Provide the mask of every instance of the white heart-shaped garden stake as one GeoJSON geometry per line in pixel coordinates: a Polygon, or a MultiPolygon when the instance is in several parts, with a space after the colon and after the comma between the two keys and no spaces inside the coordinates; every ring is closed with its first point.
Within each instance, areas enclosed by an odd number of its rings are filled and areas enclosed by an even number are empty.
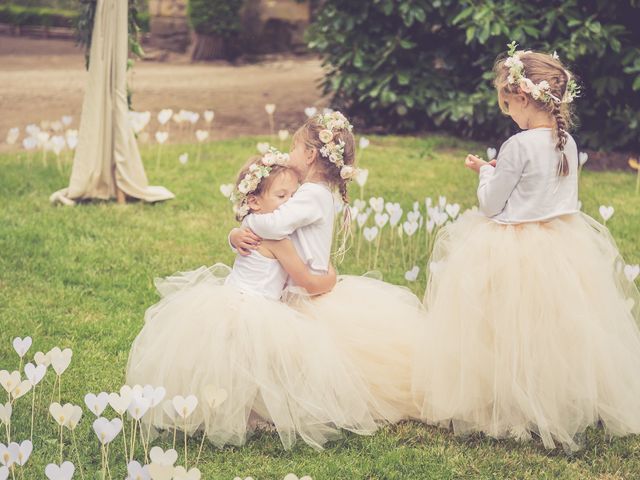
{"type": "Polygon", "coordinates": [[[63,406],[56,402],[55,402],[50,405],[49,410],[50,413],[59,426],[65,426],[69,420],[73,417],[74,411],[74,405],[68,403],[63,406]]]}
{"type": "Polygon", "coordinates": [[[48,464],[45,469],[45,474],[49,480],[71,480],[75,472],[75,466],[70,461],[66,461],[60,465],[54,464],[48,464]]]}
{"type": "Polygon", "coordinates": [[[14,338],[13,342],[13,346],[20,358],[23,358],[24,356],[30,348],[32,344],[32,338],[28,336],[23,339],[19,337],[14,338]]]}
{"type": "Polygon", "coordinates": [[[196,139],[200,142],[204,142],[209,136],[209,132],[206,130],[196,130],[195,135],[196,135],[196,139]]]}
{"type": "Polygon", "coordinates": [[[161,125],[165,125],[171,118],[173,115],[173,110],[171,109],[163,109],[158,113],[157,117],[158,121],[161,125]]]}
{"type": "Polygon", "coordinates": [[[588,154],[585,152],[580,152],[578,156],[579,161],[579,165],[582,167],[588,160],[588,154]]]}
{"type": "Polygon", "coordinates": [[[178,457],[177,451],[174,449],[169,449],[165,451],[161,448],[155,445],[150,451],[149,455],[152,463],[153,464],[165,466],[169,466],[173,467],[178,457]]]}
{"type": "Polygon", "coordinates": [[[235,188],[235,185],[231,184],[222,184],[224,185],[220,185],[220,191],[225,198],[230,198],[235,188]]]}
{"type": "Polygon", "coordinates": [[[71,414],[70,418],[67,420],[66,427],[73,431],[77,426],[79,423],[83,413],[82,408],[79,406],[74,405],[71,414]]]}
{"type": "Polygon", "coordinates": [[[369,139],[365,137],[361,137],[359,140],[359,148],[362,149],[366,149],[370,144],[370,143],[369,139]]]}
{"type": "Polygon", "coordinates": [[[293,473],[290,473],[286,475],[283,480],[313,480],[312,477],[308,476],[299,477],[293,473]]]}
{"type": "Polygon", "coordinates": [[[8,449],[13,460],[16,464],[23,467],[30,457],[33,450],[33,446],[32,441],[26,440],[19,444],[15,442],[11,442],[8,449]]]}
{"type": "Polygon", "coordinates": [[[624,273],[626,277],[630,282],[634,282],[636,278],[640,275],[640,265],[636,264],[637,265],[625,265],[624,269],[624,273]]]}
{"type": "Polygon", "coordinates": [[[161,465],[153,463],[148,466],[150,475],[153,480],[172,480],[175,469],[173,466],[161,465]]]}
{"type": "Polygon", "coordinates": [[[84,398],[85,403],[91,412],[97,417],[101,416],[107,406],[109,402],[109,394],[106,392],[102,392],[97,395],[90,393],[86,394],[84,398]]]}
{"type": "Polygon", "coordinates": [[[198,402],[197,398],[193,394],[186,397],[178,396],[173,397],[172,402],[177,414],[182,418],[185,419],[191,415],[197,406],[198,402]]]}
{"type": "Polygon", "coordinates": [[[354,200],[354,206],[357,210],[361,212],[365,211],[367,205],[366,201],[365,201],[361,199],[358,199],[354,200]]]}
{"type": "Polygon", "coordinates": [[[601,205],[599,208],[599,212],[605,223],[612,217],[615,211],[613,206],[609,206],[601,205]]]}
{"type": "Polygon", "coordinates": [[[144,416],[151,406],[151,402],[146,398],[142,396],[134,395],[130,404],[127,410],[133,419],[140,420],[144,416]]]}
{"type": "Polygon", "coordinates": [[[403,212],[402,208],[394,210],[390,215],[390,217],[389,221],[391,226],[394,227],[399,223],[402,218],[403,212]]]}
{"type": "Polygon", "coordinates": [[[10,468],[14,465],[15,459],[12,454],[9,448],[0,442],[0,464],[10,468]]]}
{"type": "Polygon", "coordinates": [[[418,223],[419,219],[421,215],[419,211],[414,210],[407,213],[407,218],[410,223],[418,223]]]}
{"type": "Polygon", "coordinates": [[[276,105],[274,104],[266,104],[265,106],[265,110],[268,115],[273,115],[276,109],[276,105]]]}
{"type": "Polygon", "coordinates": [[[269,152],[270,148],[270,144],[267,142],[260,142],[257,144],[257,148],[258,152],[264,155],[269,152]]]}
{"type": "Polygon", "coordinates": [[[139,462],[135,461],[130,461],[127,466],[127,470],[128,476],[126,480],[151,480],[151,476],[149,470],[149,465],[142,466],[139,462]]]}
{"type": "Polygon", "coordinates": [[[143,394],[144,398],[148,399],[150,403],[150,409],[160,404],[166,395],[166,389],[163,387],[154,387],[150,385],[145,385],[143,388],[143,394]]]}
{"type": "Polygon", "coordinates": [[[356,172],[355,181],[361,188],[364,187],[368,179],[369,172],[368,169],[358,169],[356,172]]]}
{"type": "Polygon", "coordinates": [[[21,382],[20,374],[17,370],[10,373],[3,369],[0,373],[0,385],[4,388],[7,393],[11,393],[21,382]]]}
{"type": "Polygon", "coordinates": [[[38,366],[43,365],[47,368],[50,364],[50,360],[49,355],[39,351],[34,356],[34,360],[35,362],[38,366]]]}
{"type": "Polygon", "coordinates": [[[122,428],[122,422],[119,418],[115,418],[110,421],[104,417],[100,417],[93,422],[93,428],[101,444],[105,445],[111,442],[120,432],[122,428]]]}
{"type": "Polygon", "coordinates": [[[283,142],[287,140],[289,136],[289,131],[285,129],[281,129],[283,130],[279,130],[278,133],[279,140],[283,142]]]}
{"type": "Polygon", "coordinates": [[[418,228],[418,223],[409,221],[407,221],[403,223],[403,229],[405,234],[409,236],[410,236],[414,235],[418,228]]]}
{"type": "Polygon", "coordinates": [[[54,347],[48,354],[51,360],[51,364],[54,370],[58,376],[62,375],[66,370],[71,362],[72,356],[72,350],[68,348],[62,350],[58,347],[54,347]]]}
{"type": "Polygon", "coordinates": [[[188,153],[182,153],[179,157],[179,162],[183,165],[187,164],[188,162],[188,153]]]}
{"type": "Polygon", "coordinates": [[[446,213],[452,218],[450,219],[455,219],[458,215],[460,211],[460,205],[456,203],[457,204],[448,204],[445,208],[446,213]]]}
{"type": "Polygon", "coordinates": [[[4,423],[5,424],[9,424],[11,420],[12,412],[12,406],[10,402],[5,403],[7,404],[0,404],[0,422],[4,423]]]}
{"type": "Polygon", "coordinates": [[[378,233],[378,228],[379,227],[375,226],[373,227],[368,228],[368,227],[364,228],[363,233],[365,239],[369,242],[371,242],[377,237],[378,233]]]}
{"type": "Polygon", "coordinates": [[[27,363],[24,368],[25,375],[30,382],[32,386],[36,386],[44,377],[46,373],[47,367],[43,364],[38,365],[37,367],[31,363],[27,363]]]}
{"type": "Polygon", "coordinates": [[[211,123],[214,119],[215,116],[215,112],[211,110],[205,110],[203,116],[204,118],[207,123],[211,123]]]}
{"type": "Polygon", "coordinates": [[[390,218],[389,214],[385,213],[381,214],[379,213],[375,215],[375,222],[377,226],[381,229],[385,227],[388,222],[390,218]]]}
{"type": "Polygon", "coordinates": [[[377,213],[382,213],[384,209],[384,199],[381,197],[373,197],[369,199],[369,204],[373,210],[377,213]]]}
{"type": "Polygon", "coordinates": [[[413,268],[405,273],[405,279],[410,282],[415,282],[418,276],[420,270],[418,266],[414,266],[413,268]]]}
{"type": "Polygon", "coordinates": [[[429,218],[426,225],[427,232],[430,234],[432,233],[435,227],[436,223],[432,218],[429,218]]]}
{"type": "Polygon", "coordinates": [[[169,135],[168,132],[158,131],[155,134],[155,138],[157,142],[157,143],[161,145],[165,143],[168,138],[169,135]]]}
{"type": "Polygon", "coordinates": [[[304,109],[304,111],[305,115],[309,118],[314,116],[317,112],[317,108],[315,107],[308,107],[304,109]]]}
{"type": "Polygon", "coordinates": [[[486,152],[487,154],[487,160],[490,161],[496,159],[497,151],[495,148],[491,147],[489,147],[486,152]]]}
{"type": "Polygon", "coordinates": [[[356,220],[359,227],[362,228],[365,224],[367,221],[369,217],[369,213],[365,212],[357,215],[356,220]]]}
{"type": "Polygon", "coordinates": [[[128,394],[125,392],[124,394],[112,393],[109,396],[109,404],[116,413],[121,416],[125,413],[131,404],[132,398],[130,393],[128,394]]]}
{"type": "Polygon", "coordinates": [[[201,471],[197,468],[193,468],[188,471],[182,466],[175,467],[174,476],[174,480],[201,480],[201,471]]]}
{"type": "Polygon", "coordinates": [[[7,480],[9,476],[9,470],[6,466],[2,465],[4,466],[0,466],[0,480],[7,480]]]}
{"type": "Polygon", "coordinates": [[[433,216],[433,220],[434,220],[437,226],[441,226],[445,224],[449,219],[449,215],[445,212],[435,212],[433,216]]]}
{"type": "Polygon", "coordinates": [[[28,380],[23,380],[12,390],[11,395],[14,399],[15,400],[16,400],[24,395],[30,390],[31,390],[32,386],[31,382],[28,380]]]}
{"type": "Polygon", "coordinates": [[[214,386],[209,384],[204,387],[203,391],[205,399],[210,408],[216,408],[222,404],[227,398],[228,394],[226,390],[221,388],[217,388],[214,386]]]}

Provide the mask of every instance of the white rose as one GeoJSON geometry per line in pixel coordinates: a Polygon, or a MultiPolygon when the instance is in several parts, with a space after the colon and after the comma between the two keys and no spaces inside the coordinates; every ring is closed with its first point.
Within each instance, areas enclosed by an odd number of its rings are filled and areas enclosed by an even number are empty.
{"type": "Polygon", "coordinates": [[[238,189],[241,193],[246,194],[249,192],[250,186],[248,182],[244,180],[238,185],[238,189]]]}
{"type": "Polygon", "coordinates": [[[340,172],[341,178],[345,179],[349,179],[353,177],[355,172],[354,168],[350,166],[343,166],[340,172]]]}
{"type": "Polygon", "coordinates": [[[320,140],[325,144],[331,142],[333,139],[333,133],[329,130],[325,129],[325,130],[320,131],[319,136],[320,140]]]}
{"type": "Polygon", "coordinates": [[[276,160],[276,158],[274,154],[268,154],[263,157],[262,162],[265,166],[271,166],[275,164],[276,160]]]}

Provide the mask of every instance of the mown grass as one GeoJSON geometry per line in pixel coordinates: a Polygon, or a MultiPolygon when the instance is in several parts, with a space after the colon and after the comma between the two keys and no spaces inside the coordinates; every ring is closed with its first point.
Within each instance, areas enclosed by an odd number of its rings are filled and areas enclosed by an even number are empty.
{"type": "MultiPolygon", "coordinates": [[[[38,350],[47,351],[56,345],[74,349],[72,365],[62,378],[62,400],[82,405],[86,392],[115,391],[122,385],[129,346],[140,329],[145,309],[157,300],[152,278],[217,262],[232,263],[233,256],[226,244],[226,233],[235,225],[228,203],[219,192],[219,185],[233,181],[237,169],[254,151],[258,138],[242,138],[205,145],[200,163],[195,163],[197,145],[174,145],[165,147],[158,166],[155,147],[142,150],[151,184],[165,185],[176,194],[176,200],[154,205],[95,202],[71,208],[55,208],[48,204],[48,194],[66,185],[70,167],[60,172],[53,163],[45,167],[37,157],[28,162],[23,153],[0,155],[0,369],[14,370],[19,361],[10,344],[13,337],[30,335],[35,339],[29,358],[38,350]],[[190,163],[181,166],[176,157],[183,152],[190,152],[190,163]]],[[[283,478],[289,471],[319,479],[590,478],[637,478],[640,474],[640,437],[609,440],[600,429],[592,429],[586,434],[584,450],[573,456],[544,450],[538,442],[520,444],[510,441],[496,441],[478,436],[463,440],[443,431],[412,422],[386,428],[373,437],[346,436],[319,454],[300,442],[292,451],[283,451],[275,434],[261,433],[242,448],[215,449],[206,445],[200,465],[205,480],[252,476],[255,480],[283,478]]],[[[460,165],[467,151],[484,152],[484,147],[440,135],[423,138],[377,137],[361,157],[361,165],[371,171],[364,198],[374,195],[401,203],[407,211],[416,200],[443,195],[466,208],[475,204],[476,177],[460,165]]],[[[639,263],[640,213],[638,198],[633,195],[634,176],[620,172],[582,173],[581,196],[585,211],[597,217],[598,205],[613,205],[617,211],[608,224],[628,263],[639,263]]],[[[59,461],[55,425],[46,412],[52,385],[48,382],[38,412],[33,456],[24,472],[27,479],[42,479],[45,464],[59,461]]],[[[77,433],[86,478],[93,478],[100,462],[98,443],[91,428],[92,415],[86,411],[77,433]]],[[[388,281],[404,284],[404,268],[396,250],[383,250],[379,266],[388,281]]],[[[12,439],[28,439],[31,394],[16,402],[12,439]]],[[[125,478],[120,441],[115,442],[110,453],[113,478],[125,478]]],[[[361,273],[369,267],[363,259],[356,263],[353,249],[339,269],[345,273],[361,273]]],[[[425,282],[423,275],[410,287],[421,294],[425,282]]],[[[67,445],[64,457],[76,463],[74,451],[67,445]]],[[[197,439],[190,441],[190,452],[197,450],[197,439]]],[[[159,444],[168,449],[170,441],[160,439],[159,444]]]]}

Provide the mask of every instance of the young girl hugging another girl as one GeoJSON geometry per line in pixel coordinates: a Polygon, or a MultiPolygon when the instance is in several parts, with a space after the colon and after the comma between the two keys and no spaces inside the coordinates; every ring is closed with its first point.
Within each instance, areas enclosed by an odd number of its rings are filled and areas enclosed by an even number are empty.
{"type": "Polygon", "coordinates": [[[640,297],[636,286],[622,275],[623,262],[608,229],[578,210],[578,150],[567,129],[570,123],[569,107],[578,90],[573,76],[554,55],[516,50],[512,43],[508,56],[495,64],[495,83],[501,108],[523,130],[503,143],[496,161],[488,163],[470,154],[465,165],[479,174],[479,212],[469,212],[440,232],[433,253],[425,302],[428,312],[428,324],[418,342],[413,386],[424,421],[452,427],[456,433],[483,432],[491,436],[524,439],[539,436],[547,449],[560,445],[569,450],[579,449],[579,436],[588,426],[601,422],[611,436],[640,432],[640,297]]]}
{"type": "MultiPolygon", "coordinates": [[[[290,239],[265,241],[247,256],[237,256],[231,272],[224,278],[216,272],[224,268],[219,265],[173,276],[156,283],[164,298],[146,311],[144,326],[132,345],[127,368],[127,383],[166,387],[168,398],[178,395],[196,395],[200,402],[185,428],[189,434],[201,429],[215,445],[243,444],[258,418],[274,425],[285,448],[290,448],[298,435],[311,446],[319,449],[327,440],[337,437],[340,428],[363,434],[371,434],[377,427],[369,408],[374,401],[356,369],[336,345],[325,327],[279,301],[288,276],[312,294],[328,291],[335,283],[335,273],[327,267],[325,275],[312,275],[297,254],[290,239]],[[223,391],[227,399],[220,405],[211,405],[206,400],[210,391],[223,391]]],[[[250,160],[240,172],[233,198],[237,218],[246,223],[253,217],[266,215],[288,200],[299,186],[296,171],[286,167],[287,155],[271,152],[262,157],[250,160]]],[[[152,410],[150,421],[158,428],[173,428],[173,420],[161,409],[152,410]]]]}
{"type": "MultiPolygon", "coordinates": [[[[377,419],[393,422],[418,415],[411,393],[411,368],[413,336],[424,320],[424,309],[420,301],[407,289],[366,277],[341,275],[335,288],[330,292],[308,301],[296,302],[301,297],[294,295],[290,303],[328,329],[343,352],[357,366],[378,402],[377,419]]],[[[251,231],[237,229],[231,232],[230,241],[237,248],[251,249],[260,244],[261,239],[279,239],[290,236],[300,255],[314,273],[325,273],[329,267],[335,214],[333,190],[337,190],[343,202],[348,205],[347,185],[355,174],[355,143],[351,124],[340,112],[332,112],[311,117],[294,135],[289,165],[298,171],[304,182],[292,198],[270,214],[252,216],[245,224],[251,231]]],[[[336,254],[343,255],[351,222],[347,208],[342,227],[342,237],[336,254]]]]}

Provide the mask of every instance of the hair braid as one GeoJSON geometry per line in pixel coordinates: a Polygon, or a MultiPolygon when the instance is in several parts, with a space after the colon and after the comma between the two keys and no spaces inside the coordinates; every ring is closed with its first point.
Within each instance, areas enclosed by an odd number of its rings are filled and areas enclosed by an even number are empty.
{"type": "Polygon", "coordinates": [[[561,159],[558,168],[559,175],[566,176],[569,174],[569,163],[566,154],[564,150],[567,142],[567,136],[565,116],[562,114],[560,105],[554,102],[551,112],[555,120],[556,127],[556,131],[555,131],[557,139],[556,148],[561,154],[561,159]]]}

